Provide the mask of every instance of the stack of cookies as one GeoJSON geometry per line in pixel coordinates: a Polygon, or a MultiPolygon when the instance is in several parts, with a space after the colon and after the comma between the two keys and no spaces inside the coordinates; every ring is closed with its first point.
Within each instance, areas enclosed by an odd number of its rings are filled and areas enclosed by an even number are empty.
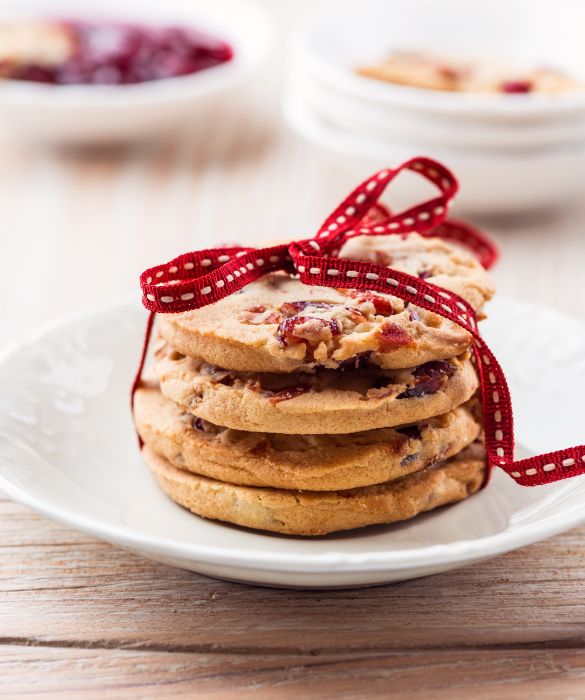
{"type": "MultiPolygon", "coordinates": [[[[224,300],[198,310],[159,317],[154,361],[148,377],[135,396],[135,420],[144,444],[143,454],[163,490],[175,501],[200,516],[267,531],[301,535],[316,535],[403,520],[440,506],[462,500],[479,489],[484,478],[485,464],[477,397],[478,379],[470,355],[472,336],[452,322],[391,295],[306,285],[284,273],[271,273],[224,300]]],[[[472,256],[441,240],[412,235],[353,239],[342,249],[341,256],[388,265],[461,295],[481,316],[483,304],[494,292],[488,275],[472,256]]]]}

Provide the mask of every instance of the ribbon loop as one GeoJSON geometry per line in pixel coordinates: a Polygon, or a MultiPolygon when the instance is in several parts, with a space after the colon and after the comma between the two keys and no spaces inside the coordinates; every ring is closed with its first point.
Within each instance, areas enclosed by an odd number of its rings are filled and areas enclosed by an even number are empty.
{"type": "Polygon", "coordinates": [[[361,235],[382,235],[429,231],[438,226],[445,220],[448,206],[458,190],[458,183],[448,169],[435,161],[422,157],[416,157],[393,169],[386,169],[378,172],[355,189],[327,218],[312,241],[306,241],[299,245],[306,254],[310,253],[308,246],[312,245],[314,249],[333,254],[343,243],[353,237],[361,235]],[[377,203],[387,187],[401,172],[408,170],[420,175],[437,187],[441,194],[425,202],[416,205],[400,213],[389,216],[387,220],[370,223],[364,221],[367,215],[377,203]]]}

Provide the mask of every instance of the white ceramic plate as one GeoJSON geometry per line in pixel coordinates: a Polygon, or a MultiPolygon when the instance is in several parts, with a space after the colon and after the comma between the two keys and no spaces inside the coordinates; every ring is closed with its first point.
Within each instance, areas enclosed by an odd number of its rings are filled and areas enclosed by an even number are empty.
{"type": "MultiPolygon", "coordinates": [[[[4,352],[0,360],[0,488],[17,501],[56,520],[154,559],[213,576],[257,584],[291,587],[346,587],[379,584],[437,573],[500,554],[567,529],[585,520],[585,480],[581,478],[546,487],[523,490],[502,473],[496,473],[489,487],[466,502],[396,525],[313,539],[268,535],[200,519],[171,502],[158,488],[140,457],[129,413],[129,389],[141,345],[146,312],[134,304],[125,303],[54,323],[25,343],[4,352]]],[[[485,333],[507,371],[515,401],[519,441],[531,453],[582,443],[582,398],[585,393],[585,326],[549,309],[499,299],[489,307],[492,319],[485,324],[485,333]]]]}
{"type": "MultiPolygon", "coordinates": [[[[358,133],[323,118],[296,90],[291,89],[284,95],[283,108],[285,118],[292,129],[329,156],[331,167],[347,169],[348,173],[363,172],[365,178],[370,172],[386,167],[388,162],[400,162],[411,157],[413,153],[420,153],[446,163],[457,175],[461,188],[453,207],[454,211],[470,211],[488,213],[510,213],[559,205],[580,194],[585,171],[585,141],[570,147],[549,147],[546,143],[540,148],[524,152],[514,152],[507,149],[458,147],[424,141],[411,135],[410,140],[406,138],[377,138],[371,129],[358,133]]],[[[414,191],[409,198],[414,199],[414,191]]]]}
{"type": "Polygon", "coordinates": [[[581,36],[585,13],[585,4],[579,0],[559,0],[553,11],[548,0],[492,0],[488,2],[457,0],[347,0],[313,6],[291,35],[284,111],[292,127],[326,150],[346,153],[356,156],[350,168],[359,168],[359,162],[396,162],[402,153],[421,153],[452,164],[463,186],[456,205],[470,211],[489,213],[519,212],[526,209],[558,206],[578,196],[585,171],[585,90],[553,95],[541,94],[512,95],[446,92],[392,84],[356,75],[356,67],[382,61],[392,50],[424,50],[461,59],[480,58],[522,70],[545,65],[556,66],[585,81],[585,45],[581,36]]]}
{"type": "Polygon", "coordinates": [[[194,26],[230,43],[235,50],[232,61],[189,75],[131,85],[73,85],[59,86],[12,80],[0,81],[0,121],[14,132],[29,139],[65,143],[103,142],[140,139],[187,124],[193,125],[207,116],[206,110],[211,100],[226,99],[225,109],[230,109],[231,90],[248,78],[266,56],[272,42],[272,27],[266,15],[258,5],[247,0],[166,0],[162,3],[157,0],[86,0],[82,3],[77,0],[3,0],[0,4],[0,20],[37,17],[136,22],[140,24],[194,26]]]}

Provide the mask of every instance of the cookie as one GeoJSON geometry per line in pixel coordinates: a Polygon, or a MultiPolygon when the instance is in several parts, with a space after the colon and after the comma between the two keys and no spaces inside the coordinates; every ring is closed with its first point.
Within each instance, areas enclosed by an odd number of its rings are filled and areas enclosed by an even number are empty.
{"type": "Polygon", "coordinates": [[[386,482],[420,470],[436,462],[453,456],[469,445],[478,437],[480,426],[473,416],[473,407],[460,407],[444,415],[403,428],[386,428],[344,435],[284,435],[272,433],[253,433],[228,429],[210,423],[192,415],[164,397],[157,388],[141,388],[135,395],[134,410],[137,429],[145,444],[176,467],[218,480],[234,484],[314,491],[342,490],[386,482]]]}
{"type": "Polygon", "coordinates": [[[158,349],[153,371],[160,382],[161,391],[165,396],[199,417],[212,423],[237,430],[291,434],[339,434],[407,424],[446,413],[471,398],[478,386],[477,376],[467,354],[447,361],[434,361],[413,369],[383,370],[372,365],[356,363],[343,371],[326,369],[312,374],[249,373],[228,371],[171,350],[167,347],[158,349]]]}
{"type": "Polygon", "coordinates": [[[517,69],[483,61],[464,61],[419,51],[395,51],[383,62],[377,65],[365,66],[358,69],[358,74],[386,82],[419,88],[452,92],[469,92],[519,94],[536,92],[552,94],[583,89],[583,85],[563,71],[547,66],[521,71],[517,69]]]}
{"type": "MultiPolygon", "coordinates": [[[[471,345],[471,335],[453,322],[387,294],[306,285],[284,273],[272,273],[252,283],[239,292],[204,308],[184,313],[165,315],[159,319],[159,332],[179,352],[225,368],[240,371],[275,372],[311,371],[316,367],[337,368],[355,356],[368,354],[369,362],[388,369],[411,367],[434,360],[443,360],[458,355],[471,345]]],[[[406,237],[392,236],[353,239],[342,250],[342,256],[377,262],[424,278],[429,282],[458,293],[478,311],[494,292],[488,275],[473,257],[438,239],[426,239],[414,233],[406,237]]]]}
{"type": "Polygon", "coordinates": [[[484,447],[474,444],[455,457],[411,475],[382,484],[341,491],[317,491],[307,492],[253,487],[226,483],[178,469],[146,446],[143,451],[145,458],[161,487],[170,498],[182,506],[203,517],[261,530],[294,535],[319,535],[377,524],[386,524],[406,520],[426,511],[464,499],[478,490],[483,482],[485,467],[484,447]]]}
{"type": "Polygon", "coordinates": [[[423,279],[432,284],[454,293],[463,298],[480,316],[485,302],[492,298],[495,290],[491,277],[473,255],[439,238],[427,238],[414,233],[404,236],[360,236],[349,240],[341,250],[340,257],[353,259],[385,265],[389,267],[423,279]]]}

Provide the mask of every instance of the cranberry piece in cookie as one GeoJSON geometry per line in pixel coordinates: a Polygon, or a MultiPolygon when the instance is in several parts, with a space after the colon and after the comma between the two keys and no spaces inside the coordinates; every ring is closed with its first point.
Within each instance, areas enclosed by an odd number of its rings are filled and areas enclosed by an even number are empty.
{"type": "Polygon", "coordinates": [[[398,312],[391,299],[375,292],[360,292],[352,289],[348,295],[355,299],[358,304],[369,302],[373,304],[376,315],[390,316],[398,312]]]}
{"type": "Polygon", "coordinates": [[[305,393],[309,390],[308,386],[295,386],[284,389],[274,394],[273,396],[269,397],[269,401],[273,404],[292,399],[305,393]]]}
{"type": "Polygon", "coordinates": [[[379,351],[383,353],[390,352],[398,348],[414,345],[414,342],[409,333],[400,326],[393,323],[387,323],[380,328],[377,334],[379,351]]]}
{"type": "Polygon", "coordinates": [[[455,366],[451,363],[447,361],[433,361],[417,367],[414,372],[415,384],[404,391],[398,398],[408,398],[425,396],[436,393],[443,385],[447,379],[453,376],[456,370],[455,366]]]}

